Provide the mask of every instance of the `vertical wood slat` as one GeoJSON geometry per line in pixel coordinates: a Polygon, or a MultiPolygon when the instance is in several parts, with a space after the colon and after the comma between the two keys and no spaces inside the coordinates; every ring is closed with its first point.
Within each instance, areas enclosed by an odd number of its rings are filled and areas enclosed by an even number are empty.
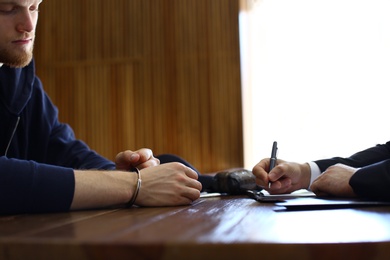
{"type": "Polygon", "coordinates": [[[211,172],[233,167],[243,167],[243,157],[238,26],[238,0],[115,0],[108,2],[100,0],[68,1],[52,0],[42,3],[35,50],[37,71],[54,103],[59,107],[61,120],[70,124],[75,131],[77,137],[83,140],[100,153],[111,159],[121,150],[149,147],[156,153],[175,153],[188,160],[202,172],[211,172]]]}

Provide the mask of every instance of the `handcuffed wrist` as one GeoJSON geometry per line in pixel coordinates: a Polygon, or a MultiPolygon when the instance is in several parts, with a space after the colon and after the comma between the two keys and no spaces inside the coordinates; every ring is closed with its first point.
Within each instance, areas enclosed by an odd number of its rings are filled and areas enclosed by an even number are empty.
{"type": "Polygon", "coordinates": [[[126,203],[126,207],[132,207],[139,193],[141,186],[141,181],[142,183],[141,177],[141,173],[139,169],[138,168],[134,168],[135,171],[137,175],[137,182],[135,190],[132,197],[128,203],[126,203]]]}

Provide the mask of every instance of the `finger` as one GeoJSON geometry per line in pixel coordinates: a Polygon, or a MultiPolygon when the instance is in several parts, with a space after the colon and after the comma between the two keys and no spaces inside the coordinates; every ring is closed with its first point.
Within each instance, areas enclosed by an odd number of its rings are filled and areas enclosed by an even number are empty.
{"type": "Polygon", "coordinates": [[[274,182],[270,182],[268,186],[266,188],[269,192],[276,193],[282,193],[279,191],[281,188],[282,187],[280,182],[278,181],[274,182]]]}
{"type": "Polygon", "coordinates": [[[192,179],[198,180],[196,179],[198,179],[198,175],[194,170],[189,167],[183,165],[184,168],[185,166],[184,172],[186,175],[192,179]]]}
{"type": "Polygon", "coordinates": [[[124,158],[124,152],[120,152],[116,155],[115,160],[116,164],[120,164],[123,163],[124,159],[123,156],[124,158]]]}
{"type": "Polygon", "coordinates": [[[255,175],[256,179],[256,184],[261,187],[267,187],[269,182],[268,174],[265,169],[269,167],[267,162],[264,161],[266,160],[263,160],[253,167],[252,172],[255,175]]]}
{"type": "Polygon", "coordinates": [[[273,183],[272,183],[271,187],[275,189],[284,190],[288,190],[291,186],[292,182],[290,178],[282,178],[277,181],[273,183]]]}
{"type": "Polygon", "coordinates": [[[264,182],[264,181],[257,178],[256,178],[255,182],[257,186],[258,186],[264,189],[268,190],[269,185],[268,182],[264,182]]]}
{"type": "Polygon", "coordinates": [[[278,194],[289,193],[292,188],[291,181],[291,179],[285,178],[283,179],[281,179],[272,183],[271,184],[268,190],[271,194],[278,194]]]}
{"type": "Polygon", "coordinates": [[[187,185],[188,187],[201,191],[202,189],[202,184],[198,181],[194,179],[190,179],[190,180],[187,185]]]}
{"type": "Polygon", "coordinates": [[[131,168],[133,160],[134,161],[138,161],[138,156],[135,152],[128,150],[118,153],[115,159],[116,168],[119,169],[127,170],[131,168]]]}
{"type": "Polygon", "coordinates": [[[278,165],[270,171],[268,175],[269,181],[274,182],[281,179],[285,176],[288,171],[287,166],[288,165],[286,165],[280,164],[282,165],[278,165]]]}
{"type": "Polygon", "coordinates": [[[200,196],[200,192],[199,190],[186,187],[181,186],[183,187],[182,188],[180,192],[174,196],[171,197],[169,204],[177,206],[178,205],[188,205],[192,203],[193,201],[197,200],[200,196]]]}
{"type": "Polygon", "coordinates": [[[197,200],[200,196],[200,190],[196,189],[191,189],[187,195],[185,196],[192,201],[193,201],[197,200]]]}
{"type": "Polygon", "coordinates": [[[327,192],[319,189],[315,189],[311,191],[317,196],[320,197],[327,197],[331,195],[327,192]]]}
{"type": "Polygon", "coordinates": [[[262,159],[261,161],[254,166],[252,171],[256,173],[260,173],[264,172],[268,173],[269,172],[265,171],[269,169],[269,164],[270,160],[268,159],[262,159]]]}
{"type": "Polygon", "coordinates": [[[153,153],[151,149],[145,148],[143,148],[137,151],[137,153],[138,153],[140,157],[139,160],[139,164],[146,162],[149,160],[153,159],[154,157],[153,158],[153,153]]]}
{"type": "Polygon", "coordinates": [[[138,168],[139,169],[143,169],[149,167],[156,166],[160,165],[160,163],[159,159],[155,158],[154,158],[150,160],[149,160],[146,162],[139,164],[133,165],[133,166],[138,168]]]}
{"type": "Polygon", "coordinates": [[[200,190],[192,188],[189,188],[185,189],[182,195],[184,197],[188,199],[192,202],[196,200],[200,197],[200,190]]]}
{"type": "Polygon", "coordinates": [[[314,194],[315,192],[316,196],[326,196],[328,193],[322,190],[318,180],[318,177],[317,179],[313,181],[312,186],[311,184],[310,189],[314,194]]]}
{"type": "Polygon", "coordinates": [[[116,160],[120,162],[125,163],[135,162],[139,160],[139,155],[137,153],[130,150],[126,150],[126,151],[121,152],[116,156],[116,160]]]}

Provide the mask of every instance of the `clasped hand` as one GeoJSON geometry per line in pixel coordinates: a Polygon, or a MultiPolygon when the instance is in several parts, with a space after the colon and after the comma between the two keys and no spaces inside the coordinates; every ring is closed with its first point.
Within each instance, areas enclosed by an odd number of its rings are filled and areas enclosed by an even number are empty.
{"type": "Polygon", "coordinates": [[[180,163],[172,163],[160,164],[159,159],[154,157],[152,150],[143,147],[142,149],[135,151],[128,150],[118,153],[115,159],[116,168],[119,170],[123,170],[128,171],[135,167],[142,171],[141,175],[142,181],[142,185],[135,203],[140,206],[165,206],[186,205],[191,203],[200,197],[200,193],[202,186],[198,179],[197,173],[192,169],[180,163]]]}
{"type": "Polygon", "coordinates": [[[135,151],[128,150],[118,153],[115,158],[116,169],[121,170],[131,170],[131,169],[136,167],[140,170],[147,167],[156,166],[160,164],[160,163],[159,159],[154,157],[153,154],[152,150],[151,150],[147,148],[142,148],[142,149],[135,151]]]}

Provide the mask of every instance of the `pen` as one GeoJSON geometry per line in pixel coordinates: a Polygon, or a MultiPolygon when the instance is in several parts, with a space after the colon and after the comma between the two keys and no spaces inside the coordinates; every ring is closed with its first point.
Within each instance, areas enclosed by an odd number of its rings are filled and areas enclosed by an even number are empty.
{"type": "MultiPolygon", "coordinates": [[[[270,163],[269,172],[275,167],[277,158],[277,150],[278,150],[277,146],[277,142],[275,140],[273,143],[271,154],[270,163]]],[[[271,182],[270,181],[268,185],[270,189],[271,186],[271,182]]]]}

